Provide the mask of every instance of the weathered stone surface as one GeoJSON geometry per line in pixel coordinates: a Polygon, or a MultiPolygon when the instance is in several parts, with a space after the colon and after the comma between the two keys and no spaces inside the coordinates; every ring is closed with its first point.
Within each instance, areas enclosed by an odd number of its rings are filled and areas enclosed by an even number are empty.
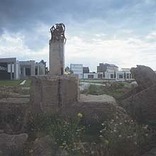
{"type": "Polygon", "coordinates": [[[1,129],[5,132],[3,133],[12,134],[18,134],[23,132],[23,128],[25,123],[24,121],[26,116],[26,114],[28,107],[28,103],[29,99],[21,98],[9,98],[7,99],[1,99],[0,102],[0,129],[1,129]]]}
{"type": "Polygon", "coordinates": [[[132,74],[136,81],[138,85],[138,86],[122,97],[122,101],[121,103],[130,115],[138,121],[146,123],[151,122],[155,122],[156,120],[156,95],[155,97],[156,89],[156,75],[154,71],[150,68],[146,66],[144,66],[138,65],[137,68],[132,68],[131,70],[132,74]]]}
{"type": "Polygon", "coordinates": [[[54,151],[53,150],[54,146],[55,146],[53,141],[51,140],[50,136],[44,136],[46,137],[38,138],[36,139],[33,144],[32,150],[30,151],[32,156],[50,156],[56,152],[54,151]]]}
{"type": "Polygon", "coordinates": [[[50,77],[46,76],[42,77],[33,77],[32,80],[31,94],[30,99],[31,97],[32,110],[34,113],[45,112],[56,112],[63,108],[64,107],[68,107],[78,100],[79,95],[78,86],[78,81],[76,77],[68,76],[64,75],[62,76],[58,76],[50,77]]]}
{"type": "Polygon", "coordinates": [[[143,156],[156,156],[156,147],[154,148],[153,148],[148,152],[142,155],[143,156]]]}
{"type": "Polygon", "coordinates": [[[123,119],[124,117],[125,119],[129,116],[126,113],[126,112],[122,107],[118,106],[114,100],[113,101],[109,101],[107,102],[101,99],[101,96],[92,95],[92,96],[88,101],[88,96],[82,95],[84,96],[80,96],[80,99],[78,103],[76,103],[70,107],[63,110],[63,115],[72,116],[74,116],[78,114],[78,113],[82,113],[83,117],[85,121],[85,122],[90,123],[95,123],[102,122],[108,119],[112,119],[113,118],[117,116],[123,119]],[[98,98],[99,96],[99,100],[98,98]]]}
{"type": "Polygon", "coordinates": [[[66,152],[59,149],[56,145],[54,141],[55,140],[52,140],[50,136],[47,135],[47,136],[39,138],[36,139],[33,144],[32,150],[30,151],[31,155],[32,156],[67,156],[67,153],[66,152]]]}
{"type": "Polygon", "coordinates": [[[156,94],[156,84],[152,86],[139,92],[134,95],[133,95],[122,101],[122,104],[123,106],[131,116],[139,121],[146,122],[150,121],[151,122],[155,122],[156,120],[156,94]]]}
{"type": "Polygon", "coordinates": [[[25,142],[27,141],[28,135],[25,133],[17,135],[11,135],[3,133],[1,134],[0,135],[0,150],[2,155],[5,156],[20,156],[22,155],[22,151],[24,147],[25,142]]]}
{"type": "Polygon", "coordinates": [[[51,30],[51,38],[49,42],[49,73],[51,76],[62,75],[64,74],[64,45],[66,41],[65,34],[65,25],[62,23],[58,23],[60,24],[57,24],[51,27],[50,32],[51,30]]]}
{"type": "Polygon", "coordinates": [[[140,89],[142,90],[151,86],[156,83],[156,73],[149,67],[141,65],[137,65],[137,67],[135,68],[131,68],[131,72],[133,76],[133,77],[136,81],[140,89]]]}

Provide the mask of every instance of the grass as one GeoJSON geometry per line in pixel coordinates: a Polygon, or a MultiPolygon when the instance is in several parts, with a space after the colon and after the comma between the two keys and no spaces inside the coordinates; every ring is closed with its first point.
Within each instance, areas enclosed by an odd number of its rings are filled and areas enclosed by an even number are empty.
{"type": "Polygon", "coordinates": [[[128,84],[126,84],[122,82],[113,82],[115,83],[110,83],[110,85],[103,86],[91,84],[88,89],[85,90],[80,93],[84,94],[99,95],[106,94],[112,96],[117,99],[119,98],[127,92],[131,90],[131,88],[126,86],[128,84]]]}
{"type": "MultiPolygon", "coordinates": [[[[0,82],[0,86],[10,86],[14,87],[15,86],[19,86],[20,84],[23,80],[1,80],[0,82]]],[[[31,80],[29,79],[27,79],[25,84],[22,86],[26,87],[30,87],[31,83],[31,80]]]]}
{"type": "Polygon", "coordinates": [[[0,86],[17,86],[23,81],[21,80],[1,80],[0,82],[0,86]]]}

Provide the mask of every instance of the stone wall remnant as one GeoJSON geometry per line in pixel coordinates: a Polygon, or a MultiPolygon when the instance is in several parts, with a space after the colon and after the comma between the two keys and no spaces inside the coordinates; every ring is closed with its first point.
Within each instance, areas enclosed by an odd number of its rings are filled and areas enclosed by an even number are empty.
{"type": "Polygon", "coordinates": [[[63,76],[58,76],[50,77],[46,76],[42,77],[34,77],[32,78],[31,97],[30,95],[31,99],[30,99],[33,109],[32,107],[32,111],[34,111],[34,113],[45,112],[56,112],[60,110],[64,107],[68,107],[78,100],[79,95],[78,84],[78,80],[77,78],[72,76],[62,75],[63,76]]]}
{"type": "Polygon", "coordinates": [[[133,77],[136,81],[140,89],[142,90],[151,86],[154,84],[156,84],[156,73],[149,67],[141,65],[137,65],[137,67],[135,68],[131,68],[131,72],[133,76],[133,77]]]}
{"type": "Polygon", "coordinates": [[[25,133],[20,134],[16,135],[11,135],[3,133],[1,134],[0,135],[0,154],[4,156],[19,155],[23,155],[22,153],[24,148],[24,144],[25,144],[28,138],[28,135],[25,133]]]}
{"type": "Polygon", "coordinates": [[[132,117],[136,119],[137,121],[145,123],[151,123],[156,121],[156,95],[155,97],[156,91],[156,73],[149,67],[141,65],[139,65],[135,68],[132,68],[131,70],[132,74],[138,85],[138,86],[131,91],[125,96],[122,97],[124,97],[121,103],[122,105],[132,117]]]}

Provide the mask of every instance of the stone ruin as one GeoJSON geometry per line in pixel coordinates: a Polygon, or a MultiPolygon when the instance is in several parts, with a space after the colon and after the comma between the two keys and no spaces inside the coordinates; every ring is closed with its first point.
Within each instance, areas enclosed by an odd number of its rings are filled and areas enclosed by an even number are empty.
{"type": "Polygon", "coordinates": [[[64,75],[60,76],[55,76],[51,77],[51,76],[38,77],[34,77],[32,78],[31,95],[31,100],[30,100],[32,108],[31,110],[35,113],[39,113],[42,112],[46,113],[49,112],[54,113],[62,110],[62,108],[71,106],[74,102],[78,101],[79,92],[78,89],[78,79],[75,77],[64,75]]]}
{"type": "Polygon", "coordinates": [[[60,111],[63,107],[67,107],[78,101],[79,96],[78,85],[78,80],[76,77],[64,74],[64,46],[66,42],[65,33],[65,26],[62,22],[51,27],[50,32],[51,30],[51,38],[49,42],[49,73],[47,76],[37,77],[33,77],[32,79],[31,94],[30,98],[31,97],[30,101],[32,106],[32,109],[31,109],[33,113],[37,113],[44,112],[44,113],[49,112],[56,112],[60,111]]]}
{"type": "Polygon", "coordinates": [[[156,73],[150,68],[146,66],[140,65],[139,64],[136,68],[132,68],[131,71],[132,74],[138,85],[138,87],[134,88],[130,93],[125,96],[121,103],[122,103],[122,105],[133,118],[140,122],[145,123],[149,123],[154,124],[156,120],[156,95],[155,97],[156,91],[156,73]]]}

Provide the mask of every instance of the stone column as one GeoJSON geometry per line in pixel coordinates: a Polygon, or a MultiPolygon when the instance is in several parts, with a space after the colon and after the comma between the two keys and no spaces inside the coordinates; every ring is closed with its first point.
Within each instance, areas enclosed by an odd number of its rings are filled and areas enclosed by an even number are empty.
{"type": "Polygon", "coordinates": [[[51,42],[50,40],[49,45],[49,71],[50,75],[63,75],[64,73],[64,43],[61,41],[51,42]]]}
{"type": "Polygon", "coordinates": [[[65,28],[64,24],[60,23],[55,25],[50,29],[51,33],[51,38],[49,42],[49,72],[50,76],[59,76],[64,74],[64,47],[66,39],[65,38],[64,31],[65,33],[65,28]]]}

